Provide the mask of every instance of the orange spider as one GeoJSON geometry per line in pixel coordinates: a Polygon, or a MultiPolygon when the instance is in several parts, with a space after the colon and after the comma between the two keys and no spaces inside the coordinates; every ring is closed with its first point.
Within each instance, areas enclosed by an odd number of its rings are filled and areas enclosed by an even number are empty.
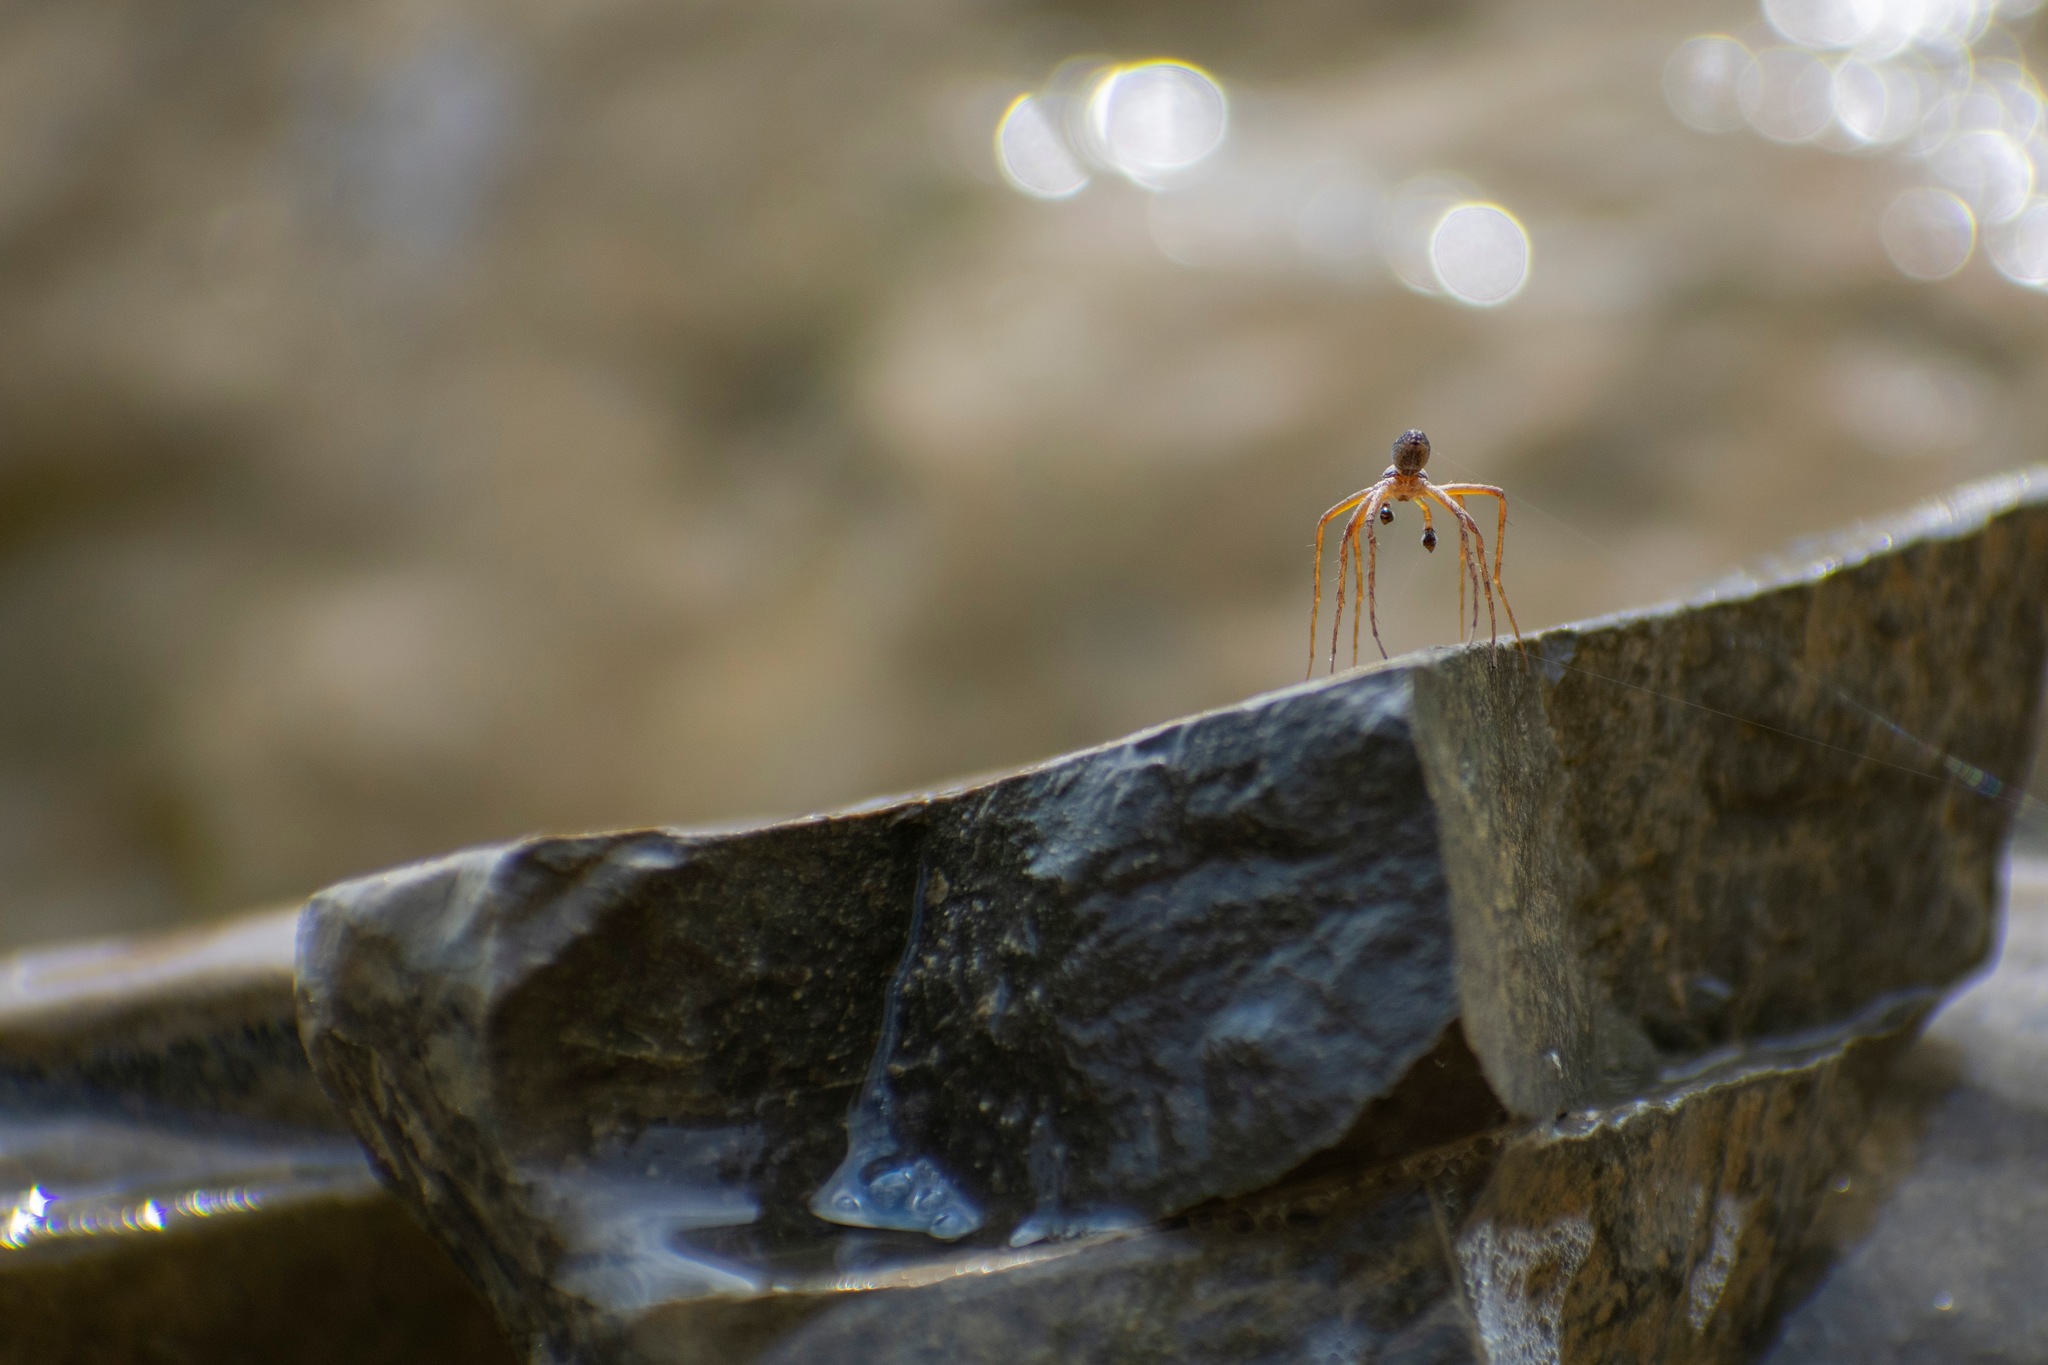
{"type": "MultiPolygon", "coordinates": [[[[1467,578],[1472,586],[1471,631],[1476,637],[1479,597],[1485,596],[1490,631],[1497,640],[1493,600],[1497,592],[1520,647],[1522,639],[1500,578],[1507,514],[1505,493],[1500,488],[1482,484],[1432,484],[1423,472],[1430,455],[1430,444],[1423,431],[1410,429],[1392,443],[1394,462],[1377,483],[1346,498],[1323,515],[1317,526],[1315,576],[1310,631],[1309,676],[1313,673],[1324,533],[1329,522],[1349,510],[1353,513],[1341,536],[1337,604],[1329,666],[1334,674],[1344,604],[1345,570],[1351,567],[1383,659],[1387,654],[1377,628],[1375,592],[1377,542],[1374,522],[1392,524],[1395,502],[1414,502],[1421,510],[1424,523],[1423,547],[1433,553],[1437,539],[1431,516],[1430,500],[1452,513],[1458,524],[1460,553],[1460,626],[1464,631],[1467,578]],[[1477,524],[1463,505],[1463,498],[1475,495],[1493,496],[1500,508],[1492,572],[1486,573],[1486,549],[1477,524]],[[1358,549],[1361,526],[1365,535],[1365,551],[1358,549]]],[[[1354,604],[1353,662],[1356,666],[1359,647],[1358,612],[1354,604]]]]}

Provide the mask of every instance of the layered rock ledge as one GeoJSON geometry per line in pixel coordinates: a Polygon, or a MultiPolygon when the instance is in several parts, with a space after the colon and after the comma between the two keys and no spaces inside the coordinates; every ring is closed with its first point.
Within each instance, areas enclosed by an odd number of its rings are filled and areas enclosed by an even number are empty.
{"type": "Polygon", "coordinates": [[[513,1358],[490,1315],[442,1252],[374,1176],[359,1147],[314,1080],[296,1037],[292,973],[296,911],[280,911],[158,937],[73,944],[0,956],[0,1358],[52,1365],[127,1365],[142,1361],[259,1361],[313,1365],[422,1359],[471,1365],[500,1365],[513,1358]]]}
{"type": "Polygon", "coordinates": [[[1287,690],[981,784],[738,833],[643,831],[487,847],[337,887],[314,899],[299,927],[298,1022],[313,1069],[383,1170],[542,1361],[1104,1360],[1741,1360],[1766,1332],[1818,1209],[1866,1124],[1890,1055],[1992,943],[1998,865],[2035,726],[2048,636],[2048,474],[1977,486],[1676,606],[1550,631],[1513,646],[1445,650],[1287,690]]]}

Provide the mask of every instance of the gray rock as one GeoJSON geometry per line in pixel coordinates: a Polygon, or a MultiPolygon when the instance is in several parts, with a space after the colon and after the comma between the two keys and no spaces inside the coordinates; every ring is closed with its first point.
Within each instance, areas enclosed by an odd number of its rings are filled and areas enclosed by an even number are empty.
{"type": "Polygon", "coordinates": [[[1022,1340],[1063,1359],[1459,1358],[1481,1339],[1494,1360],[1736,1359],[1764,1327],[1826,1182],[1866,1119],[1874,1061],[1987,952],[2013,781],[2035,725],[2048,622],[2029,585],[2048,580],[2048,479],[2031,474],[1980,487],[1688,604],[1532,636],[1526,658],[1509,646],[1440,652],[1263,697],[987,783],[766,828],[718,834],[647,831],[485,848],[338,887],[315,898],[300,927],[300,1028],[316,1072],[382,1168],[542,1359],[1015,1359],[1022,1340]]]}
{"type": "Polygon", "coordinates": [[[509,1358],[501,1333],[446,1258],[377,1179],[314,1080],[296,1038],[291,969],[295,914],[266,914],[154,939],[93,943],[0,957],[0,1319],[8,1358],[61,1362],[213,1359],[336,1362],[423,1356],[482,1364],[509,1358]]]}
{"type": "MultiPolygon", "coordinates": [[[[1267,1192],[1134,1237],[1107,1241],[1038,1262],[874,1294],[804,1295],[806,1315],[756,1358],[764,1362],[867,1362],[906,1365],[962,1360],[1059,1362],[1308,1360],[1440,1364],[1741,1359],[1767,1318],[1774,1290],[1867,1113],[1881,1041],[1835,1039],[1745,1059],[1636,1103],[1506,1135],[1491,1132],[1394,1166],[1267,1192]]],[[[731,1351],[705,1352],[707,1312],[671,1309],[640,1324],[627,1353],[631,1358],[692,1361],[730,1358],[731,1351]]]]}
{"type": "Polygon", "coordinates": [[[1832,1262],[1786,1320],[1765,1365],[1931,1365],[1965,1361],[2023,1365],[2048,1363],[2048,1302],[2042,1295],[2042,1267],[2048,1264],[2048,943],[2048,860],[2014,860],[2004,946],[1996,968],[1943,1007],[1912,1052],[1856,1160],[1832,1184],[1820,1235],[1832,1262]]]}
{"type": "Polygon", "coordinates": [[[0,960],[0,1101],[9,1112],[111,1109],[126,1117],[192,1112],[345,1135],[348,1131],[313,1079],[299,1044],[291,1004],[295,911],[275,911],[149,940],[112,940],[22,952],[0,960]]]}

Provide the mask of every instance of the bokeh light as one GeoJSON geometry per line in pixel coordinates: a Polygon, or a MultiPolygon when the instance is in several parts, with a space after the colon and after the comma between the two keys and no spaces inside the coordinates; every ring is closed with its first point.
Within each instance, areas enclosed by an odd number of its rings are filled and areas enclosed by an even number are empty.
{"type": "Polygon", "coordinates": [[[1772,140],[1791,143],[1812,140],[1827,128],[1832,117],[1832,74],[1826,65],[1807,51],[1795,48],[1775,48],[1759,54],[1741,73],[1737,88],[1739,107],[1752,128],[1772,140]]]}
{"type": "Polygon", "coordinates": [[[1870,145],[1888,145],[1902,140],[1918,126],[1920,110],[1920,85],[1912,74],[1895,66],[1852,58],[1841,63],[1833,72],[1830,89],[1832,111],[1837,124],[1855,140],[1870,145]]]}
{"type": "Polygon", "coordinates": [[[2040,0],[2001,5],[1990,0],[1760,0],[1763,18],[1785,44],[1758,51],[1726,34],[1698,34],[1675,47],[1664,70],[1665,101],[1678,120],[1699,131],[1726,132],[1737,118],[1774,142],[1809,144],[1837,152],[1888,151],[1913,168],[1920,185],[1897,198],[1883,215],[1879,231],[1886,254],[1903,274],[1921,280],[1945,279],[1967,263],[1981,226],[1994,263],[2013,283],[2030,284],[2036,227],[1991,232],[2029,212],[2048,154],[2048,118],[2041,89],[2018,41],[1999,21],[2033,12],[2040,0]]]}
{"type": "Polygon", "coordinates": [[[2001,132],[1980,129],[1949,140],[1929,161],[1934,172],[1966,202],[1981,222],[2000,223],[2016,215],[2025,205],[2033,189],[2034,168],[2025,149],[2001,132]]]}
{"type": "Polygon", "coordinates": [[[1820,48],[1848,48],[1867,37],[1877,21],[1879,5],[1863,0],[1763,0],[1763,12],[1770,25],[1789,42],[1805,47],[1820,48]]]}
{"type": "Polygon", "coordinates": [[[1495,204],[1467,203],[1454,206],[1439,221],[1430,239],[1430,258],[1435,275],[1442,288],[1460,302],[1489,308],[1507,302],[1521,290],[1529,274],[1530,248],[1526,232],[1513,216],[1495,204]]]}
{"type": "Polygon", "coordinates": [[[1013,101],[1000,119],[996,135],[996,160],[1003,175],[1012,186],[1032,197],[1051,199],[1069,198],[1086,187],[1091,178],[1068,147],[1044,101],[1028,94],[1013,101]]]}
{"type": "Polygon", "coordinates": [[[1968,205],[1949,191],[1926,187],[1908,189],[1896,197],[1882,218],[1880,233],[1883,246],[1895,266],[1904,274],[1918,280],[1938,280],[1953,275],[1967,263],[1975,243],[1975,219],[1968,205]]]}
{"type": "Polygon", "coordinates": [[[1141,184],[1156,184],[1182,173],[1211,155],[1222,144],[1227,128],[1227,102],[1220,85],[1205,73],[1190,65],[1172,61],[1150,61],[1108,69],[1099,79],[1088,101],[1088,125],[1097,152],[1107,165],[1141,184]]]}
{"type": "MultiPolygon", "coordinates": [[[[1392,277],[1413,292],[1490,308],[1516,297],[1529,275],[1529,240],[1519,221],[1464,177],[1442,171],[1415,175],[1388,192],[1371,165],[1329,146],[1304,148],[1296,137],[1271,125],[1243,137],[1234,132],[1230,101],[1220,80],[1190,63],[1167,59],[1127,63],[1075,56],[1061,63],[1040,90],[1010,99],[994,130],[995,159],[1004,181],[1036,199],[1071,199],[1095,183],[1125,182],[1146,193],[1151,242],[1165,258],[1190,269],[1305,273],[1361,290],[1392,277]]],[[[1718,86],[1732,128],[1742,122],[1734,100],[1739,66],[1753,65],[1741,44],[1725,38],[1724,49],[1703,48],[1692,65],[1718,86]],[[1716,52],[1741,59],[1718,70],[1716,52]]]]}
{"type": "Polygon", "coordinates": [[[1714,34],[1692,38],[1675,49],[1664,70],[1664,88],[1668,104],[1680,120],[1696,130],[1716,133],[1736,131],[1746,125],[1737,93],[1745,71],[1754,63],[1746,46],[1729,36],[1714,34]]]}
{"type": "Polygon", "coordinates": [[[1384,205],[1380,220],[1380,249],[1388,265],[1403,285],[1420,294],[1445,293],[1433,259],[1433,240],[1437,229],[1446,215],[1459,204],[1479,199],[1475,187],[1460,177],[1433,174],[1414,177],[1397,186],[1384,205]]]}
{"type": "Polygon", "coordinates": [[[2009,221],[1986,233],[1985,251],[1995,268],[2007,279],[2017,284],[2037,288],[2048,287],[2048,199],[2035,197],[2009,221]]]}

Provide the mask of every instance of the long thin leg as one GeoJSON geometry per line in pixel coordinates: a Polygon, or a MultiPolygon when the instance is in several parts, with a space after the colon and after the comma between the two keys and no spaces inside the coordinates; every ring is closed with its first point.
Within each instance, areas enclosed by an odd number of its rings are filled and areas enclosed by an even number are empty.
{"type": "Polygon", "coordinates": [[[1462,640],[1476,637],[1478,607],[1480,602],[1480,585],[1476,570],[1471,567],[1470,541],[1465,527],[1459,523],[1459,575],[1460,597],[1459,620],[1462,640]],[[1468,631],[1466,605],[1468,585],[1470,589],[1470,625],[1468,631]]]}
{"type": "MultiPolygon", "coordinates": [[[[1475,568],[1468,529],[1460,522],[1459,527],[1460,619],[1461,640],[1476,639],[1478,612],[1481,596],[1480,568],[1475,568]],[[1466,588],[1470,587],[1470,623],[1468,628],[1465,612],[1466,588]]],[[[1479,555],[1483,561],[1483,549],[1479,555]]]]}
{"type": "MultiPolygon", "coordinates": [[[[1364,552],[1359,542],[1357,530],[1352,531],[1353,545],[1353,562],[1355,597],[1354,602],[1364,601],[1367,597],[1364,568],[1364,552]]],[[[1358,667],[1359,641],[1359,611],[1354,604],[1353,617],[1353,667],[1358,667]]],[[[1359,524],[1354,520],[1354,528],[1359,524]]]]}
{"type": "Polygon", "coordinates": [[[1504,541],[1507,516],[1507,506],[1504,491],[1496,486],[1470,483],[1431,484],[1435,490],[1456,497],[1462,507],[1465,496],[1492,496],[1497,502],[1499,514],[1493,571],[1493,575],[1498,581],[1501,561],[1504,557],[1504,541]]]}
{"type": "MultiPolygon", "coordinates": [[[[1462,531],[1469,532],[1476,543],[1479,563],[1483,570],[1486,552],[1483,537],[1476,522],[1463,506],[1446,495],[1436,487],[1432,486],[1427,489],[1428,495],[1433,497],[1459,520],[1462,531]]],[[[1491,581],[1482,571],[1478,576],[1486,599],[1490,631],[1497,640],[1497,627],[1494,610],[1494,600],[1491,581]]]]}
{"type": "Polygon", "coordinates": [[[1385,660],[1388,656],[1377,627],[1376,608],[1376,557],[1377,549],[1375,516],[1367,516],[1365,523],[1366,540],[1368,545],[1366,600],[1373,638],[1385,660]]]}
{"type": "Polygon", "coordinates": [[[1497,502],[1499,511],[1493,570],[1493,584],[1499,594],[1503,608],[1507,611],[1519,647],[1522,643],[1518,627],[1504,588],[1501,575],[1507,517],[1507,500],[1503,490],[1490,484],[1456,484],[1436,485],[1439,489],[1458,498],[1462,506],[1463,497],[1477,495],[1493,497],[1497,502]]]}
{"type": "MultiPolygon", "coordinates": [[[[1426,500],[1417,500],[1414,505],[1421,510],[1425,530],[1424,543],[1426,549],[1434,549],[1434,529],[1430,503],[1426,500]]],[[[1465,605],[1467,584],[1464,569],[1463,540],[1461,536],[1461,571],[1459,577],[1460,598],[1459,617],[1462,631],[1465,615],[1465,605]]],[[[1477,600],[1475,591],[1472,609],[1476,623],[1477,600]]]]}
{"type": "MultiPolygon", "coordinates": [[[[1340,552],[1338,606],[1333,631],[1330,659],[1330,671],[1334,675],[1340,632],[1346,572],[1353,567],[1347,560],[1347,552],[1353,559],[1359,553],[1358,540],[1358,527],[1376,512],[1376,499],[1384,499],[1376,485],[1346,524],[1340,537],[1340,552]]],[[[1354,623],[1358,608],[1354,603],[1354,623]]]]}
{"type": "Polygon", "coordinates": [[[1368,489],[1355,494],[1336,505],[1323,515],[1317,526],[1315,544],[1314,589],[1310,630],[1310,645],[1307,676],[1312,676],[1315,653],[1316,623],[1320,600],[1320,576],[1325,528],[1330,521],[1352,509],[1367,498],[1372,490],[1368,489]]]}
{"type": "Polygon", "coordinates": [[[1357,515],[1356,511],[1340,530],[1339,551],[1339,563],[1337,573],[1338,588],[1328,672],[1334,675],[1337,647],[1344,611],[1345,595],[1352,570],[1350,560],[1357,515]]]}

